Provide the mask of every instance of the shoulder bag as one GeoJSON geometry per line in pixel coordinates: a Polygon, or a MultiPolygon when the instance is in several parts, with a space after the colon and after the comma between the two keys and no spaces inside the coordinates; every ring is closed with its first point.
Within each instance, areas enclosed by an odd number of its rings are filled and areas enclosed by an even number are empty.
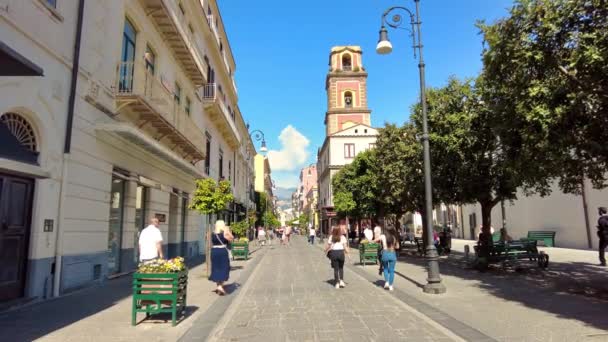
{"type": "Polygon", "coordinates": [[[222,246],[223,247],[227,250],[229,259],[232,260],[233,258],[233,256],[231,250],[224,244],[220,238],[217,233],[213,233],[217,236],[216,237],[222,246]]]}

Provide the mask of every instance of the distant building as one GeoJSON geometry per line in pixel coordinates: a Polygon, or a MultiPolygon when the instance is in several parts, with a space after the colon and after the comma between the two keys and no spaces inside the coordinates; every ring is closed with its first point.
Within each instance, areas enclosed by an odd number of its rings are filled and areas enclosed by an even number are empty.
{"type": "Polygon", "coordinates": [[[359,153],[375,146],[377,135],[377,130],[371,126],[371,111],[368,107],[366,82],[367,75],[362,62],[362,49],[358,46],[338,46],[332,48],[330,54],[330,70],[326,78],[326,86],[328,109],[325,117],[326,137],[322,146],[318,151],[317,162],[318,184],[318,206],[320,213],[321,228],[326,234],[332,224],[331,219],[336,216],[333,207],[333,194],[331,182],[334,175],[345,165],[349,164],[355,157],[359,153]]]}

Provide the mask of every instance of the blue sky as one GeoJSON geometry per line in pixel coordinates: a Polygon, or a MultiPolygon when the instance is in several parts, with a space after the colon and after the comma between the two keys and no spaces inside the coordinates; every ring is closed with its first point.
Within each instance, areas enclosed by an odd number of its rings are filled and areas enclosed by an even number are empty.
{"type": "MultiPolygon", "coordinates": [[[[326,111],[325,77],[327,73],[330,47],[338,45],[360,45],[363,50],[363,63],[368,73],[368,102],[372,112],[372,126],[383,126],[385,122],[403,123],[409,116],[409,108],[417,99],[419,92],[417,60],[413,58],[412,42],[408,31],[388,29],[394,52],[383,56],[375,54],[381,15],[389,6],[398,5],[414,9],[414,0],[309,0],[305,1],[279,0],[246,1],[242,0],[218,1],[237,65],[236,76],[240,109],[252,129],[260,129],[265,133],[273,175],[278,186],[296,186],[300,167],[316,162],[316,152],[325,138],[324,116],[326,111]]],[[[481,38],[475,25],[478,18],[491,22],[507,14],[512,0],[421,0],[422,28],[427,86],[442,86],[449,76],[468,77],[476,75],[481,67],[480,55],[482,48],[481,38]]]]}

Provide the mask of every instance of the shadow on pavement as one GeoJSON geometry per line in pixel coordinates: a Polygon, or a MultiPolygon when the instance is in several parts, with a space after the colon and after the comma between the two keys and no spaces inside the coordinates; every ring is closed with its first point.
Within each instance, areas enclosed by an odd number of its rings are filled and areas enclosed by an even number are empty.
{"type": "MultiPolygon", "coordinates": [[[[530,308],[544,311],[565,318],[579,320],[599,329],[608,329],[608,319],[606,315],[608,304],[608,270],[588,264],[579,262],[550,262],[549,267],[544,270],[537,267],[535,263],[524,262],[515,267],[509,267],[503,270],[499,267],[492,267],[487,271],[482,273],[470,267],[463,253],[452,251],[450,257],[440,257],[440,268],[441,274],[479,282],[478,286],[493,295],[503,299],[520,303],[530,308]]],[[[426,272],[426,260],[421,256],[410,254],[407,250],[399,256],[399,261],[418,266],[426,272]]],[[[419,283],[403,275],[398,274],[421,287],[419,283]]],[[[551,256],[551,251],[547,248],[547,253],[551,256]]]]}
{"type": "MultiPolygon", "coordinates": [[[[151,325],[158,324],[165,324],[171,321],[172,318],[170,313],[158,313],[160,314],[149,315],[151,316],[136,321],[136,326],[140,325],[153,324],[151,325]]],[[[196,306],[187,306],[183,315],[178,312],[177,316],[178,318],[175,324],[179,325],[183,321],[189,317],[200,308],[196,306]]],[[[137,317],[142,317],[144,314],[139,313],[137,317]]]]}
{"type": "MultiPolygon", "coordinates": [[[[132,294],[132,276],[129,274],[124,276],[110,280],[106,280],[102,285],[97,285],[85,288],[62,297],[45,301],[13,310],[0,313],[0,341],[32,341],[47,335],[55,331],[112,307],[132,294]]],[[[203,256],[187,261],[188,268],[192,268],[204,261],[203,256]]],[[[126,316],[124,320],[129,320],[131,316],[126,316]]]]}

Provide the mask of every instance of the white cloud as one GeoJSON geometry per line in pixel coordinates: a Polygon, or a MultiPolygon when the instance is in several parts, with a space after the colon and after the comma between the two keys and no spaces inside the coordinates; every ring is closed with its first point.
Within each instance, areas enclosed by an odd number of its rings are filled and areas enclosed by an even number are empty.
{"type": "Polygon", "coordinates": [[[271,172],[280,171],[291,171],[298,170],[307,163],[309,155],[307,148],[310,143],[309,139],[307,138],[292,126],[289,125],[283,129],[279,137],[282,147],[280,150],[270,150],[268,153],[268,157],[270,164],[271,172]]]}

